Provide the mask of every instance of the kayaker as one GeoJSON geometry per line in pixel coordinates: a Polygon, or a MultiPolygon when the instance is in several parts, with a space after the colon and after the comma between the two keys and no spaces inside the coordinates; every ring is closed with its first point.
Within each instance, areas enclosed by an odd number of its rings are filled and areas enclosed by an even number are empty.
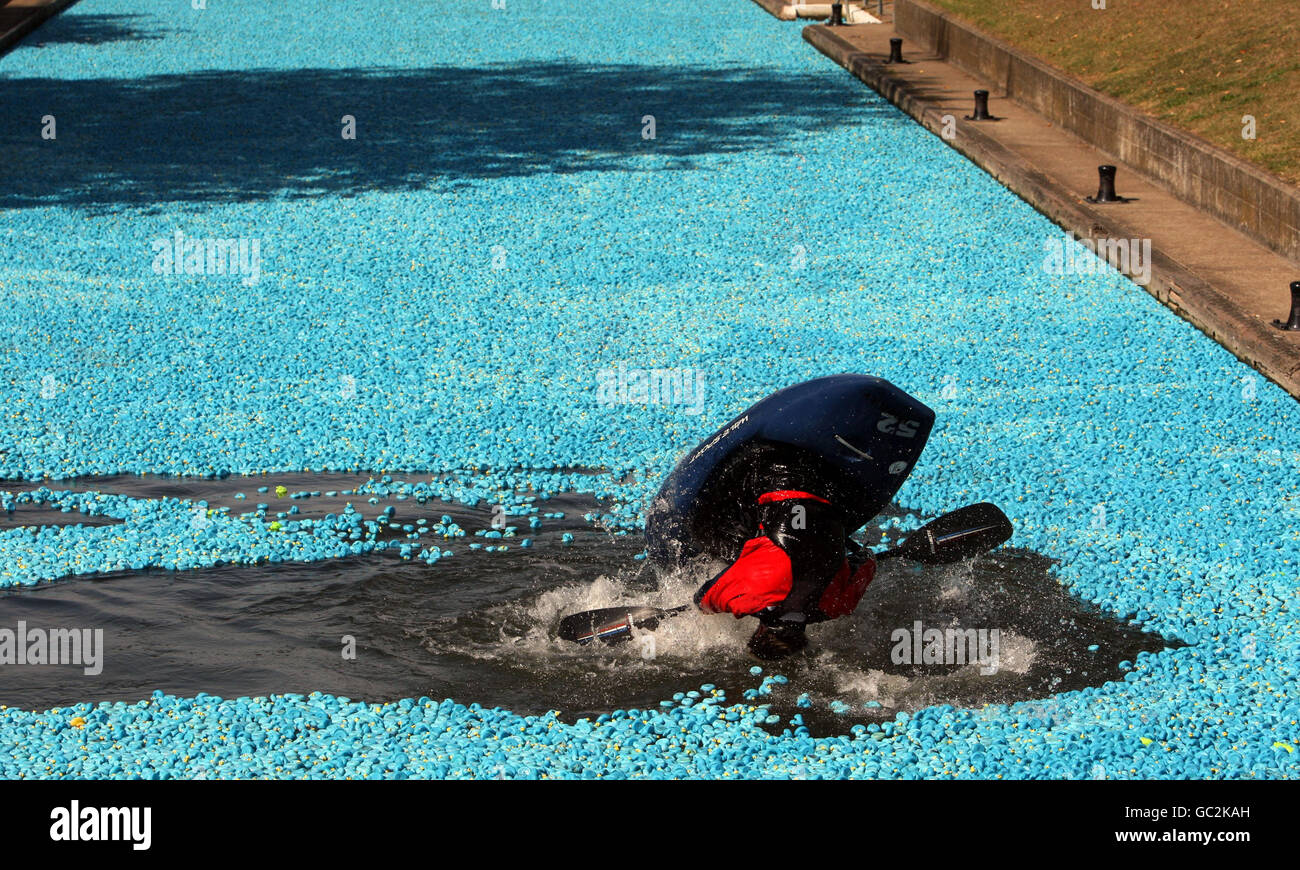
{"type": "Polygon", "coordinates": [[[861,556],[849,536],[873,520],[891,502],[921,454],[934,421],[934,411],[886,380],[868,375],[844,374],[813,379],[778,391],[747,408],[685,455],[666,479],[647,510],[646,537],[650,562],[661,572],[684,572],[710,578],[695,595],[695,605],[708,612],[757,617],[760,625],[749,641],[749,650],[759,658],[780,658],[807,646],[806,625],[851,614],[875,575],[875,561],[864,551],[861,556]]]}
{"type": "Polygon", "coordinates": [[[759,659],[779,659],[807,646],[806,625],[852,614],[875,574],[876,562],[868,553],[861,555],[849,539],[844,514],[828,497],[831,489],[820,469],[797,458],[770,458],[753,468],[745,483],[754,533],[733,563],[699,588],[693,601],[706,612],[758,617],[760,623],[747,647],[759,659]]]}

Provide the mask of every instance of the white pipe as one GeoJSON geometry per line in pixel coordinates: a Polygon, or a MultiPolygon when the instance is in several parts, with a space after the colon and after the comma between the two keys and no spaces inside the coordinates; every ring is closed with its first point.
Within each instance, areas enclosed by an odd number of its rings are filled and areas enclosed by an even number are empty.
{"type": "MultiPolygon", "coordinates": [[[[831,14],[831,3],[809,3],[797,2],[785,8],[792,14],[791,18],[816,19],[828,19],[831,14]]],[[[865,7],[843,3],[843,10],[845,24],[880,23],[880,20],[866,11],[865,7]]]]}

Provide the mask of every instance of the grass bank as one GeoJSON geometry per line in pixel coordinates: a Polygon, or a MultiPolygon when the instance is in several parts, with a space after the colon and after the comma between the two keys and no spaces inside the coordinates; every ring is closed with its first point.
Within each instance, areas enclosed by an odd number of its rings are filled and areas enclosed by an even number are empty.
{"type": "Polygon", "coordinates": [[[1294,50],[1300,35],[1300,0],[1208,0],[1194,4],[1181,0],[1105,0],[1105,9],[1094,9],[1091,0],[931,0],[939,6],[1066,71],[1095,88],[1218,145],[1295,184],[1300,182],[1300,54],[1294,50]],[[1255,118],[1255,139],[1243,138],[1246,114],[1255,118]]]}

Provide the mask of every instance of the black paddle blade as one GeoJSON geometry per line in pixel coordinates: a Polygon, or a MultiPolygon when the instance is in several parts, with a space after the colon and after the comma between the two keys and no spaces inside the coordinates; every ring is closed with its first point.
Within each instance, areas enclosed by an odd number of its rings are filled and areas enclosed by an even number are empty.
{"type": "Polygon", "coordinates": [[[986,552],[1002,544],[1012,536],[1013,528],[1005,514],[992,503],[978,503],[957,510],[939,517],[912,534],[898,548],[879,554],[876,558],[904,558],[927,564],[943,564],[955,562],[986,552]]]}
{"type": "Polygon", "coordinates": [[[600,640],[607,643],[616,643],[630,639],[632,627],[653,631],[662,619],[675,615],[685,610],[685,606],[669,609],[640,606],[596,609],[571,615],[561,620],[558,631],[559,638],[585,645],[593,640],[600,640]]]}

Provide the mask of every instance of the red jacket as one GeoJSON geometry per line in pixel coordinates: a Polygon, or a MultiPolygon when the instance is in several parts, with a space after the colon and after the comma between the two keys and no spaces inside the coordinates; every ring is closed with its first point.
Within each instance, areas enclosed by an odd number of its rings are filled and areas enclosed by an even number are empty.
{"type": "Polygon", "coordinates": [[[734,563],[699,589],[694,599],[705,612],[730,612],[738,618],[753,615],[768,620],[814,622],[846,616],[854,610],[874,576],[877,563],[871,558],[853,567],[845,556],[845,531],[837,513],[827,500],[800,490],[783,490],[765,493],[758,498],[761,535],[747,540],[734,563]]]}

